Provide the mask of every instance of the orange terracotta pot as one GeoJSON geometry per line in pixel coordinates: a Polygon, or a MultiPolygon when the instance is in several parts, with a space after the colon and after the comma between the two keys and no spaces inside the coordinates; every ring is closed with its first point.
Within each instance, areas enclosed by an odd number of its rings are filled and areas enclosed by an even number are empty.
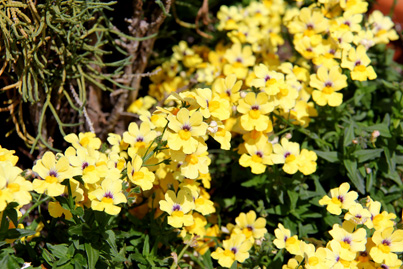
{"type": "MultiPolygon", "coordinates": [[[[388,15],[393,5],[394,0],[377,0],[373,7],[373,10],[380,10],[384,15],[388,15]]],[[[392,19],[395,23],[399,23],[403,26],[403,0],[397,0],[397,1],[392,18],[392,19]]]]}

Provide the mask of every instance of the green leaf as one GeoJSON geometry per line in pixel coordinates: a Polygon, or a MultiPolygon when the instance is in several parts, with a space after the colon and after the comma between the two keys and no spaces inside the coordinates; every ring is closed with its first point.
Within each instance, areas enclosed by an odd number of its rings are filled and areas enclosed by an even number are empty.
{"type": "Polygon", "coordinates": [[[85,243],[85,250],[87,255],[88,261],[88,268],[92,269],[95,268],[97,262],[99,258],[99,250],[95,249],[91,244],[92,243],[85,243]]]}
{"type": "Polygon", "coordinates": [[[234,261],[234,262],[230,268],[231,269],[237,269],[237,261],[234,261]]]}
{"type": "Polygon", "coordinates": [[[205,254],[202,255],[202,261],[204,265],[204,268],[213,268],[213,262],[211,258],[211,253],[209,249],[205,254]]]}
{"type": "Polygon", "coordinates": [[[142,254],[143,256],[147,256],[149,253],[150,252],[149,237],[147,234],[145,237],[143,248],[142,254]]]}
{"type": "Polygon", "coordinates": [[[348,126],[345,130],[344,133],[344,135],[343,146],[346,147],[351,144],[355,136],[354,133],[355,125],[353,121],[351,119],[348,126]]]}
{"type": "Polygon", "coordinates": [[[381,154],[383,151],[383,149],[365,149],[361,150],[356,150],[353,154],[358,160],[360,163],[377,158],[379,158],[381,154]]]}
{"type": "Polygon", "coordinates": [[[246,187],[251,187],[258,186],[264,184],[267,180],[267,176],[263,174],[264,175],[255,176],[251,179],[245,182],[241,183],[241,186],[246,187]]]}
{"type": "Polygon", "coordinates": [[[348,172],[347,174],[348,176],[351,180],[354,185],[360,193],[365,194],[365,187],[364,180],[359,172],[357,168],[357,163],[348,159],[344,159],[344,164],[348,172]]]}
{"type": "Polygon", "coordinates": [[[52,265],[55,260],[56,260],[54,256],[46,249],[43,249],[42,254],[42,256],[48,264],[52,265]]]}
{"type": "Polygon", "coordinates": [[[9,229],[7,233],[6,234],[6,238],[11,239],[18,239],[27,236],[33,235],[37,232],[32,230],[18,229],[9,229]]]}
{"type": "Polygon", "coordinates": [[[68,247],[67,244],[52,245],[49,243],[46,244],[46,245],[55,257],[60,258],[58,259],[65,257],[68,251],[68,247]]]}
{"type": "Polygon", "coordinates": [[[295,209],[297,204],[298,198],[299,197],[298,193],[297,193],[293,191],[287,190],[287,193],[290,199],[290,206],[291,210],[295,209]]]}
{"type": "MultiPolygon", "coordinates": [[[[18,215],[17,211],[12,204],[9,204],[5,210],[4,209],[4,214],[13,222],[15,227],[18,227],[18,215]]],[[[17,203],[12,203],[15,204],[17,203]]]]}
{"type": "Polygon", "coordinates": [[[334,151],[319,151],[315,150],[314,152],[320,157],[326,160],[331,163],[339,163],[338,152],[334,151]]]}

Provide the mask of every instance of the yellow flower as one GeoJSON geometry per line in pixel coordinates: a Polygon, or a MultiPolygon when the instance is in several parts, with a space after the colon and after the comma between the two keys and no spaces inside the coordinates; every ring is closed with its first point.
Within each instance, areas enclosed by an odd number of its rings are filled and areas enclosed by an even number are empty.
{"type": "Polygon", "coordinates": [[[73,147],[77,149],[81,147],[87,148],[88,147],[94,149],[99,149],[101,145],[101,139],[97,138],[95,134],[91,132],[87,132],[85,133],[79,133],[78,137],[76,134],[71,134],[67,135],[64,137],[65,141],[69,142],[73,147]]]}
{"type": "Polygon", "coordinates": [[[298,171],[299,165],[298,160],[300,153],[300,147],[298,143],[293,142],[289,142],[287,138],[281,138],[281,144],[279,143],[273,145],[273,154],[271,155],[271,159],[274,164],[283,164],[283,171],[289,174],[294,174],[298,171]]]}
{"type": "Polygon", "coordinates": [[[308,175],[313,173],[316,171],[317,163],[316,164],[317,157],[316,153],[314,151],[310,151],[306,149],[302,149],[299,156],[298,157],[298,170],[305,175],[308,175]]]}
{"type": "Polygon", "coordinates": [[[128,112],[135,113],[139,115],[141,115],[143,114],[150,109],[153,105],[157,103],[157,101],[153,98],[147,95],[148,96],[138,98],[138,99],[133,102],[127,109],[128,112]]]}
{"type": "Polygon", "coordinates": [[[147,148],[151,142],[155,139],[157,135],[155,131],[150,129],[150,124],[146,122],[141,123],[140,128],[139,127],[136,122],[133,122],[129,124],[128,131],[123,132],[123,141],[131,146],[128,151],[129,155],[133,155],[138,153],[140,151],[139,150],[147,148]]]}
{"type": "Polygon", "coordinates": [[[394,258],[396,252],[398,253],[403,252],[403,230],[394,230],[393,226],[388,228],[381,231],[375,231],[372,237],[372,240],[376,245],[370,249],[370,255],[374,261],[378,263],[382,263],[389,260],[394,258]]]}
{"type": "Polygon", "coordinates": [[[232,104],[236,103],[239,100],[240,96],[239,92],[242,85],[242,81],[241,80],[237,81],[237,78],[235,74],[230,74],[224,78],[219,78],[215,80],[212,86],[213,95],[217,95],[221,98],[226,98],[232,104]]]}
{"type": "Polygon", "coordinates": [[[171,190],[168,190],[165,195],[165,200],[159,201],[160,209],[168,213],[169,214],[168,219],[168,224],[176,228],[180,228],[183,226],[188,226],[193,225],[194,222],[192,214],[187,214],[195,207],[192,196],[188,188],[180,189],[177,195],[171,190]]]}
{"type": "Polygon", "coordinates": [[[197,191],[191,191],[195,205],[194,211],[195,210],[205,215],[208,215],[213,213],[216,212],[213,201],[210,200],[210,196],[203,188],[199,187],[197,191]]]}
{"type": "Polygon", "coordinates": [[[171,154],[172,160],[176,162],[180,167],[181,174],[185,177],[192,179],[195,179],[199,177],[199,174],[205,174],[209,172],[208,166],[210,165],[211,161],[208,156],[207,147],[204,143],[200,143],[197,148],[196,152],[190,154],[186,154],[181,151],[172,151],[171,149],[171,154]]]}
{"type": "Polygon", "coordinates": [[[231,142],[231,133],[227,130],[225,128],[224,124],[220,121],[217,119],[212,118],[207,129],[209,133],[210,136],[220,144],[221,148],[222,149],[229,150],[231,147],[230,140],[231,142]]]}
{"type": "Polygon", "coordinates": [[[327,31],[329,26],[328,21],[319,10],[313,10],[315,9],[305,7],[300,10],[299,16],[294,19],[288,26],[289,32],[292,34],[296,34],[301,33],[305,36],[310,37],[314,35],[323,33],[327,31]]]}
{"type": "Polygon", "coordinates": [[[200,110],[204,118],[209,118],[212,116],[220,120],[227,120],[230,116],[230,106],[229,101],[218,96],[212,97],[212,91],[208,88],[202,88],[204,89],[198,88],[200,89],[196,89],[197,96],[196,97],[197,102],[200,106],[200,110]]]}
{"type": "Polygon", "coordinates": [[[305,36],[301,37],[295,36],[293,42],[296,50],[306,59],[312,59],[324,53],[324,49],[322,43],[322,37],[318,35],[316,35],[311,37],[305,36]]]}
{"type": "Polygon", "coordinates": [[[168,127],[172,130],[169,134],[168,141],[168,145],[171,149],[176,150],[183,150],[183,152],[187,154],[191,154],[195,152],[200,141],[200,137],[206,134],[207,128],[208,127],[207,123],[203,122],[203,115],[199,112],[194,112],[191,116],[189,111],[185,108],[181,108],[175,117],[171,113],[168,117],[169,122],[168,127]]]}
{"type": "Polygon", "coordinates": [[[0,175],[0,212],[2,213],[5,209],[7,206],[7,204],[12,202],[13,201],[13,197],[11,193],[7,190],[6,185],[7,187],[7,181],[5,177],[1,177],[0,175]]]}
{"type": "Polygon", "coordinates": [[[350,221],[344,221],[342,225],[336,224],[333,225],[333,229],[329,232],[333,239],[340,243],[341,247],[354,253],[361,251],[365,251],[366,247],[365,247],[367,240],[366,236],[366,232],[364,228],[360,228],[355,231],[355,224],[350,221]]]}
{"type": "Polygon", "coordinates": [[[272,150],[272,144],[267,141],[262,139],[255,144],[245,144],[245,149],[246,147],[247,154],[242,154],[239,160],[239,164],[244,167],[251,167],[251,171],[255,174],[259,174],[263,173],[266,169],[266,165],[272,165],[273,163],[271,158],[272,150]]]}
{"type": "Polygon", "coordinates": [[[4,162],[8,161],[12,163],[14,165],[16,165],[18,161],[18,156],[14,156],[15,152],[14,150],[9,150],[5,148],[2,148],[0,144],[0,162],[4,162]]]}
{"type": "Polygon", "coordinates": [[[347,87],[347,77],[341,73],[339,66],[334,66],[329,69],[324,66],[322,66],[318,69],[317,74],[311,75],[310,86],[317,89],[312,92],[313,99],[318,105],[323,106],[327,104],[331,106],[338,106],[342,103],[343,95],[336,92],[338,91],[346,87],[347,87]]]}
{"type": "Polygon", "coordinates": [[[371,218],[366,221],[365,224],[368,228],[372,229],[373,228],[378,231],[381,231],[387,228],[393,227],[395,224],[394,219],[396,219],[396,215],[395,214],[386,212],[387,211],[380,212],[381,207],[381,203],[377,201],[374,201],[369,197],[366,205],[371,215],[371,218]]]}
{"type": "MultiPolygon", "coordinates": [[[[22,171],[21,169],[13,165],[12,162],[7,161],[3,162],[0,162],[0,185],[2,185],[0,188],[0,195],[2,200],[8,202],[15,201],[21,206],[25,205],[31,202],[32,197],[29,192],[33,190],[32,183],[26,180],[20,175],[22,171]]],[[[4,210],[3,206],[0,206],[0,211],[4,210]]]]}
{"type": "Polygon", "coordinates": [[[72,217],[72,215],[70,211],[62,207],[59,202],[49,202],[48,207],[49,214],[54,218],[58,218],[64,215],[66,220],[70,220],[72,217]]]}
{"type": "Polygon", "coordinates": [[[202,215],[196,212],[195,212],[192,214],[194,222],[193,224],[189,226],[185,226],[183,232],[185,232],[186,233],[181,233],[181,237],[182,235],[183,237],[188,233],[193,235],[197,235],[201,237],[202,239],[206,232],[205,226],[207,225],[207,221],[205,217],[202,215]]]}
{"type": "Polygon", "coordinates": [[[116,152],[123,156],[127,158],[127,154],[123,153],[123,151],[127,150],[127,149],[129,145],[128,143],[124,142],[121,135],[113,133],[108,133],[108,137],[107,140],[112,147],[111,148],[112,152],[116,152]]]}
{"type": "Polygon", "coordinates": [[[143,191],[148,190],[149,190],[153,187],[153,183],[155,179],[155,177],[154,173],[150,172],[147,167],[142,167],[143,163],[142,159],[139,155],[135,155],[132,159],[132,161],[127,163],[127,175],[130,181],[134,184],[140,186],[143,191]]]}
{"type": "Polygon", "coordinates": [[[298,239],[297,235],[291,236],[291,232],[290,230],[285,228],[282,224],[278,223],[278,228],[276,228],[274,232],[276,237],[276,239],[274,239],[273,243],[278,249],[282,249],[284,248],[289,252],[294,255],[296,255],[301,254],[300,243],[301,241],[298,239]]]}
{"type": "Polygon", "coordinates": [[[247,131],[252,131],[254,128],[258,131],[263,131],[267,129],[271,124],[271,119],[266,115],[274,109],[273,104],[269,102],[267,93],[261,92],[257,95],[253,92],[249,92],[245,97],[245,98],[240,100],[237,108],[238,112],[242,113],[241,120],[241,126],[247,131]]]}
{"type": "Polygon", "coordinates": [[[355,256],[356,258],[356,253],[352,252],[347,249],[343,248],[339,242],[334,240],[333,240],[328,243],[327,248],[331,250],[330,252],[326,252],[327,254],[327,260],[329,260],[329,267],[327,268],[355,268],[357,267],[353,267],[355,256]]]}
{"type": "Polygon", "coordinates": [[[259,239],[263,237],[267,232],[267,229],[265,228],[266,224],[266,220],[263,218],[255,218],[257,217],[255,212],[251,210],[247,214],[243,213],[240,214],[235,220],[236,225],[235,229],[239,229],[246,237],[247,239],[252,238],[259,239]]]}
{"type": "Polygon", "coordinates": [[[373,33],[375,43],[377,44],[381,43],[386,44],[393,40],[397,40],[398,36],[395,30],[394,29],[394,24],[389,16],[384,16],[379,10],[375,10],[375,11],[371,13],[368,20],[368,24],[370,25],[372,33],[373,33]]]}
{"type": "Polygon", "coordinates": [[[251,86],[252,86],[256,87],[261,89],[260,90],[264,91],[269,95],[275,95],[280,92],[280,88],[279,87],[281,82],[284,82],[284,75],[275,71],[269,71],[268,67],[263,64],[258,65],[260,66],[255,66],[254,68],[254,72],[257,78],[255,79],[251,82],[251,86]]]}
{"type": "Polygon", "coordinates": [[[92,184],[97,183],[101,178],[106,176],[107,168],[106,163],[102,159],[100,152],[90,148],[86,149],[87,148],[79,148],[76,150],[72,147],[70,147],[66,150],[65,155],[69,160],[72,167],[76,168],[76,170],[81,170],[82,178],[85,183],[92,184]]]}
{"type": "Polygon", "coordinates": [[[46,152],[41,159],[37,161],[32,170],[38,174],[42,179],[35,179],[33,182],[33,188],[36,192],[41,193],[45,193],[50,196],[56,197],[64,193],[65,186],[61,184],[65,179],[69,179],[74,176],[79,174],[79,172],[71,167],[68,160],[65,156],[61,155],[57,161],[55,155],[51,152],[46,152]]]}
{"type": "Polygon", "coordinates": [[[116,204],[124,203],[128,202],[125,196],[122,192],[122,181],[120,180],[109,178],[107,178],[102,181],[101,186],[98,186],[98,188],[88,194],[88,196],[91,201],[91,209],[99,211],[104,211],[108,214],[113,215],[117,215],[122,209],[116,204]]]}
{"type": "Polygon", "coordinates": [[[229,62],[224,67],[224,75],[228,76],[228,75],[232,74],[236,75],[238,79],[245,79],[248,73],[248,67],[254,65],[256,59],[254,55],[250,46],[241,47],[243,46],[239,43],[234,43],[231,48],[226,51],[224,58],[229,62]]]}
{"type": "Polygon", "coordinates": [[[371,220],[371,214],[368,209],[363,208],[363,207],[361,204],[357,203],[356,204],[350,207],[348,212],[345,214],[344,219],[349,220],[357,224],[363,224],[367,222],[369,220],[371,220]]]}
{"type": "Polygon", "coordinates": [[[235,261],[237,261],[241,263],[245,261],[249,256],[248,252],[251,248],[253,244],[247,240],[244,234],[231,235],[230,239],[223,241],[223,249],[219,246],[212,254],[211,252],[211,257],[218,260],[218,262],[222,267],[230,268],[235,261]]]}
{"type": "Polygon", "coordinates": [[[219,10],[217,14],[217,18],[219,19],[219,24],[217,27],[218,30],[228,30],[237,29],[237,26],[238,28],[237,22],[241,21],[243,18],[240,11],[236,6],[232,6],[228,7],[229,6],[222,5],[219,10]]]}
{"type": "Polygon", "coordinates": [[[327,205],[327,210],[331,213],[336,215],[340,215],[342,211],[340,210],[343,209],[348,209],[356,204],[356,200],[358,197],[358,193],[354,191],[349,192],[350,186],[348,183],[342,183],[339,188],[335,188],[330,191],[331,195],[332,198],[326,195],[320,200],[319,199],[319,204],[322,205],[327,205]]]}
{"type": "Polygon", "coordinates": [[[202,60],[199,55],[196,54],[193,49],[189,48],[187,42],[185,41],[180,41],[178,45],[173,47],[173,56],[172,56],[175,60],[182,61],[185,66],[189,68],[194,67],[201,63],[203,61],[202,60]]]}
{"type": "Polygon", "coordinates": [[[343,51],[343,55],[341,65],[344,68],[348,68],[351,72],[351,77],[353,80],[364,81],[368,79],[372,80],[376,78],[377,76],[372,66],[370,66],[370,60],[366,53],[365,46],[359,45],[356,49],[352,48],[343,51]]]}

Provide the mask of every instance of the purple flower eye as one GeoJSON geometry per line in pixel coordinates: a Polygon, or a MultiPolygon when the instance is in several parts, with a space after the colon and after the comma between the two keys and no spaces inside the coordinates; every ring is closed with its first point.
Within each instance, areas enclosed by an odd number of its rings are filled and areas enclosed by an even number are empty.
{"type": "Polygon", "coordinates": [[[82,170],[83,170],[89,166],[88,162],[84,162],[82,165],[82,170]]]}
{"type": "Polygon", "coordinates": [[[181,207],[179,206],[181,205],[175,204],[172,209],[172,211],[180,211],[181,207]]]}
{"type": "Polygon", "coordinates": [[[189,126],[191,125],[185,124],[182,126],[182,130],[189,131],[190,131],[191,127],[189,126]]]}
{"type": "Polygon", "coordinates": [[[234,247],[230,249],[232,250],[231,251],[235,254],[237,253],[237,249],[234,247]]]}
{"type": "Polygon", "coordinates": [[[56,171],[52,170],[49,171],[49,176],[56,177],[58,176],[56,175],[58,175],[56,171]]]}
{"type": "Polygon", "coordinates": [[[105,198],[109,198],[113,199],[113,194],[109,191],[105,193],[104,196],[105,198]]]}

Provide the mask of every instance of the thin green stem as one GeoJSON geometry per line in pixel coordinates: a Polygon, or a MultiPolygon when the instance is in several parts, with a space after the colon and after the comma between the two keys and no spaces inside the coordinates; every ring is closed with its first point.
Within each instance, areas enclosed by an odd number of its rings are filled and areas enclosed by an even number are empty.
{"type": "Polygon", "coordinates": [[[19,218],[18,224],[22,223],[22,222],[31,212],[33,210],[38,207],[43,203],[51,199],[53,197],[49,196],[45,197],[44,199],[40,200],[42,196],[42,194],[41,194],[38,199],[36,203],[28,209],[20,219],[19,218]]]}

